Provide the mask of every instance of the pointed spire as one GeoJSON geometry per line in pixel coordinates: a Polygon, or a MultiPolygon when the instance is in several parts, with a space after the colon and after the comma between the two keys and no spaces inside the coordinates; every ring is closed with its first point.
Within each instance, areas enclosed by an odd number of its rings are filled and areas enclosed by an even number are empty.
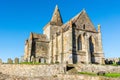
{"type": "Polygon", "coordinates": [[[58,5],[56,5],[55,9],[58,9],[58,5]]]}
{"type": "Polygon", "coordinates": [[[86,11],[84,7],[82,11],[82,12],[86,13],[86,11]]]}
{"type": "Polygon", "coordinates": [[[57,4],[56,6],[51,20],[51,24],[58,25],[56,26],[61,26],[63,23],[60,12],[57,4]]]}

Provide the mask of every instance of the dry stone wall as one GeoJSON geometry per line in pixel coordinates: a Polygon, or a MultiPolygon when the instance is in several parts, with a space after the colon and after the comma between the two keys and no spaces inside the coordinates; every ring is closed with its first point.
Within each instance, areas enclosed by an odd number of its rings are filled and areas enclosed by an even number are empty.
{"type": "Polygon", "coordinates": [[[108,73],[120,73],[120,66],[116,66],[106,65],[100,65],[88,64],[84,65],[86,64],[80,64],[75,66],[79,73],[80,72],[95,72],[96,73],[100,71],[104,71],[108,73]]]}
{"type": "Polygon", "coordinates": [[[11,75],[18,76],[31,77],[46,76],[50,76],[55,75],[61,73],[65,72],[61,70],[65,70],[63,69],[62,69],[61,65],[27,65],[23,64],[25,65],[21,64],[1,64],[0,67],[0,72],[3,72],[1,73],[11,75]]]}
{"type": "MultiPolygon", "coordinates": [[[[86,75],[76,74],[70,75],[72,74],[64,74],[63,75],[64,71],[63,65],[53,64],[55,65],[33,65],[17,64],[0,64],[0,80],[2,79],[9,80],[120,80],[120,78],[110,78],[99,76],[92,76],[86,75]]],[[[94,72],[92,71],[96,72],[99,71],[104,70],[112,72],[120,72],[120,66],[111,66],[95,65],[88,65],[78,64],[80,65],[75,65],[75,67],[80,73],[80,71],[87,72],[94,72]]]]}

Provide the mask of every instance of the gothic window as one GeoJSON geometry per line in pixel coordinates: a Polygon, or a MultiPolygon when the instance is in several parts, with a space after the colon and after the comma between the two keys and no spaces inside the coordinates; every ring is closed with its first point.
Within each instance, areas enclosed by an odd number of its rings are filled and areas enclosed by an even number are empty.
{"type": "Polygon", "coordinates": [[[78,46],[78,50],[82,50],[82,40],[81,35],[79,36],[77,41],[78,45],[77,48],[78,46]]]}
{"type": "Polygon", "coordinates": [[[90,53],[93,53],[94,51],[94,44],[91,36],[89,39],[89,45],[90,53]]]}
{"type": "Polygon", "coordinates": [[[83,29],[85,29],[85,23],[83,26],[83,29]]]}
{"type": "Polygon", "coordinates": [[[94,45],[94,39],[95,38],[91,37],[89,39],[89,47],[90,53],[91,63],[95,63],[95,58],[93,54],[95,53],[93,53],[94,51],[95,45],[94,47],[95,43],[94,45]]]}
{"type": "Polygon", "coordinates": [[[86,33],[83,33],[84,38],[86,35],[86,33]]]}

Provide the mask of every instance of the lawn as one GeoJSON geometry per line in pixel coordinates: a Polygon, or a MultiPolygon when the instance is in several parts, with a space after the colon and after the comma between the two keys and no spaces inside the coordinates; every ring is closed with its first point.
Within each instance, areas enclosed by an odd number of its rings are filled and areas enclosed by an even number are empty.
{"type": "Polygon", "coordinates": [[[108,77],[114,77],[112,78],[120,77],[120,73],[106,73],[105,76],[108,77]]]}
{"type": "MultiPolygon", "coordinates": [[[[120,73],[107,73],[104,75],[100,75],[102,76],[109,77],[116,78],[120,77],[120,73]]],[[[96,73],[84,72],[78,72],[78,74],[83,74],[93,76],[97,76],[97,74],[96,73]]]]}
{"type": "Polygon", "coordinates": [[[88,72],[78,72],[78,74],[82,74],[94,76],[97,76],[97,74],[88,72]]]}
{"type": "Polygon", "coordinates": [[[48,63],[40,63],[34,62],[36,63],[30,62],[22,62],[19,64],[25,64],[36,65],[43,65],[48,63]]]}

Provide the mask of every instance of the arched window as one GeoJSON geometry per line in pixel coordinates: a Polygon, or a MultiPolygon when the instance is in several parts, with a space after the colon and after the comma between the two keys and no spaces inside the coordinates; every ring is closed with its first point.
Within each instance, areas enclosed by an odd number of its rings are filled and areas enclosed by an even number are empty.
{"type": "Polygon", "coordinates": [[[95,38],[91,37],[89,39],[89,47],[90,55],[91,63],[95,63],[94,51],[95,45],[94,47],[95,43],[94,45],[94,39],[95,38]]]}
{"type": "Polygon", "coordinates": [[[78,50],[82,50],[82,40],[81,35],[79,36],[77,41],[78,45],[77,48],[78,46],[78,50]]]}
{"type": "Polygon", "coordinates": [[[83,26],[83,29],[85,29],[85,23],[83,26]]]}
{"type": "Polygon", "coordinates": [[[93,53],[94,51],[94,45],[92,37],[90,37],[89,40],[89,45],[90,53],[93,53]]]}

